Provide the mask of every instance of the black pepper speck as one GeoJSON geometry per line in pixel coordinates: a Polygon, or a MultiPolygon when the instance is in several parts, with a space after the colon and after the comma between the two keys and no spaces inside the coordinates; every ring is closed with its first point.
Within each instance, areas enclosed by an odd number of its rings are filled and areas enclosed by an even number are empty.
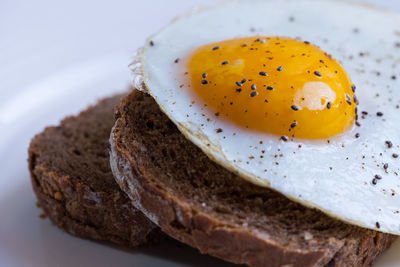
{"type": "Polygon", "coordinates": [[[353,95],[353,100],[354,104],[358,105],[356,104],[358,104],[358,100],[356,96],[357,95],[353,95]]]}
{"type": "Polygon", "coordinates": [[[392,148],[393,147],[393,143],[391,141],[387,140],[386,142],[385,140],[385,143],[388,148],[392,148]]]}
{"type": "Polygon", "coordinates": [[[291,108],[292,110],[297,111],[300,109],[295,105],[292,105],[291,108]]]}
{"type": "Polygon", "coordinates": [[[387,164],[386,162],[383,167],[386,171],[387,170],[389,166],[388,162],[387,164]]]}
{"type": "Polygon", "coordinates": [[[254,96],[258,95],[258,92],[254,91],[250,93],[250,97],[254,97],[254,96]]]}
{"type": "Polygon", "coordinates": [[[346,94],[346,102],[350,105],[352,105],[352,101],[350,100],[352,100],[350,96],[351,95],[346,94]]]}
{"type": "Polygon", "coordinates": [[[322,76],[321,72],[317,71],[314,71],[314,74],[319,77],[323,77],[322,76]]]}

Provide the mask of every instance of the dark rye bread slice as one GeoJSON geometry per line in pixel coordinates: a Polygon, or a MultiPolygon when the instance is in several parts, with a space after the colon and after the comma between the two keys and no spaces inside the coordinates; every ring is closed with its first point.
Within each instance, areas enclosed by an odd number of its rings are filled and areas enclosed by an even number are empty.
{"type": "Polygon", "coordinates": [[[131,198],[135,206],[145,214],[167,234],[201,251],[231,262],[248,264],[254,266],[370,266],[377,256],[390,246],[394,240],[394,236],[352,226],[331,218],[316,210],[304,207],[271,190],[250,184],[212,161],[198,148],[185,138],[171,121],[164,115],[151,97],[136,90],[123,100],[117,115],[117,120],[110,137],[111,149],[111,166],[115,177],[120,186],[131,198]]]}
{"type": "Polygon", "coordinates": [[[122,96],[118,95],[111,98],[104,99],[95,106],[91,107],[77,116],[69,117],[63,120],[59,126],[46,128],[43,132],[34,137],[29,147],[29,166],[33,188],[40,206],[55,225],[69,233],[84,238],[108,241],[128,247],[135,247],[158,238],[160,230],[132,205],[130,199],[120,190],[113,177],[109,164],[109,135],[114,122],[114,107],[119,103],[122,96]]]}

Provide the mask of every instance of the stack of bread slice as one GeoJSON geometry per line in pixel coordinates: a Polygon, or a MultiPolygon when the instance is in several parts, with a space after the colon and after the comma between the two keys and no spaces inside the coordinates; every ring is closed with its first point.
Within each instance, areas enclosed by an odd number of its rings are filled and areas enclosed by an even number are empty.
{"type": "Polygon", "coordinates": [[[84,238],[107,241],[130,247],[135,247],[156,242],[167,235],[193,247],[200,251],[233,263],[255,266],[369,266],[395,240],[394,236],[345,224],[318,211],[293,202],[277,192],[251,184],[210,160],[202,151],[184,137],[158,106],[152,98],[144,93],[130,89],[129,94],[115,96],[105,99],[77,115],[64,119],[58,127],[49,127],[32,139],[29,151],[29,164],[32,184],[40,205],[54,224],[71,234],[84,238]]]}

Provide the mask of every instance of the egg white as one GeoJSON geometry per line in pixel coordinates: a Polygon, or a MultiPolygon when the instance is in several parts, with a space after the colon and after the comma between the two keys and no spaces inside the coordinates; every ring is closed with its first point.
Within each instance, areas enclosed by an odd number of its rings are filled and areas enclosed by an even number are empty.
{"type": "Polygon", "coordinates": [[[400,31],[400,15],[391,12],[345,1],[322,0],[285,0],[275,1],[253,0],[249,1],[231,1],[212,7],[194,11],[177,19],[149,39],[144,49],[138,52],[132,65],[136,87],[145,90],[153,96],[161,108],[178,127],[183,134],[215,161],[249,181],[278,191],[293,200],[308,206],[317,208],[334,217],[359,226],[400,235],[400,158],[395,159],[392,153],[400,153],[400,94],[400,31]],[[240,127],[204,108],[204,103],[194,96],[184,75],[185,67],[181,61],[175,63],[176,58],[184,58],[199,46],[228,39],[256,35],[285,36],[309,41],[317,45],[340,61],[357,87],[356,94],[360,103],[358,110],[370,112],[364,119],[360,119],[361,127],[354,126],[351,130],[328,140],[306,140],[296,139],[285,143],[277,136],[254,131],[240,127]],[[382,176],[375,186],[372,182],[376,174],[382,176]],[[389,139],[394,145],[389,149],[385,143],[389,139]],[[375,116],[378,111],[385,113],[382,117],[375,116]],[[383,163],[388,163],[389,167],[386,171],[383,163]],[[357,132],[361,137],[355,138],[357,132]]]}

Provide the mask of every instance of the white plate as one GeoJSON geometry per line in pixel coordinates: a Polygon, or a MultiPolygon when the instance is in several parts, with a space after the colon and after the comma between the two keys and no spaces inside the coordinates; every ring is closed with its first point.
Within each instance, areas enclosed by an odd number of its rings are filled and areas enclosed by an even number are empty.
{"type": "MultiPolygon", "coordinates": [[[[39,219],[40,210],[35,205],[36,201],[31,188],[27,166],[27,148],[33,135],[41,131],[45,126],[57,124],[64,116],[76,113],[101,97],[124,90],[129,82],[128,65],[132,52],[144,42],[145,38],[178,14],[191,7],[199,4],[217,2],[213,0],[202,0],[190,1],[170,0],[166,6],[164,0],[144,1],[99,1],[68,1],[61,3],[57,1],[44,0],[23,2],[11,1],[0,1],[0,168],[1,172],[0,185],[0,266],[180,266],[216,266],[229,265],[219,260],[201,254],[194,250],[174,242],[165,242],[152,248],[130,251],[73,237],[56,228],[47,220],[39,219]]],[[[400,240],[380,258],[375,266],[400,266],[400,240]]],[[[395,0],[375,1],[380,5],[400,9],[400,2],[395,0]]]]}

